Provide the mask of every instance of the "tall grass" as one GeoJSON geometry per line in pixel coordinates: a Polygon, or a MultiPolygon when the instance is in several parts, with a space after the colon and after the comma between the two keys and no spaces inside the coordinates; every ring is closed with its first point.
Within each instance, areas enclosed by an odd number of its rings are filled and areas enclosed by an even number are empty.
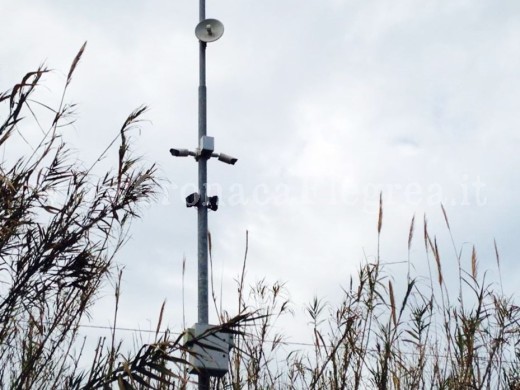
{"type": "MultiPolygon", "coordinates": [[[[429,277],[411,276],[413,264],[409,264],[404,287],[396,290],[394,278],[381,260],[379,241],[383,228],[383,204],[381,199],[377,229],[378,254],[375,260],[360,267],[355,279],[351,279],[339,305],[333,307],[316,298],[306,307],[313,343],[310,353],[286,342],[283,335],[269,333],[275,319],[288,311],[288,303],[284,295],[280,295],[279,283],[270,288],[262,282],[252,287],[252,304],[244,304],[243,278],[238,291],[242,310],[253,307],[268,315],[253,328],[242,329],[247,336],[240,341],[233,354],[230,374],[223,380],[214,383],[214,388],[222,388],[223,383],[234,389],[516,389],[520,389],[520,309],[511,298],[504,295],[501,280],[494,284],[486,280],[486,274],[479,272],[477,253],[474,247],[467,259],[456,246],[445,209],[441,208],[454,251],[454,258],[442,258],[438,240],[430,234],[426,217],[423,222],[422,237],[430,269],[429,277]],[[444,269],[455,263],[458,270],[455,286],[448,285],[452,278],[445,278],[444,269]]],[[[416,230],[415,217],[411,221],[408,237],[408,260],[412,261],[410,253],[416,230]]],[[[500,258],[495,243],[496,263],[500,274],[500,258]]]]}
{"type": "MultiPolygon", "coordinates": [[[[59,129],[68,124],[73,105],[64,104],[66,91],[84,50],[84,45],[72,63],[58,106],[54,108],[33,99],[33,94],[48,71],[44,67],[29,73],[10,90],[0,94],[1,112],[6,114],[0,123],[0,146],[4,147],[21,129],[24,115],[33,116],[32,105],[39,104],[52,114],[47,127],[35,118],[43,136],[32,147],[32,154],[0,163],[0,357],[0,387],[16,389],[149,389],[187,389],[196,386],[196,377],[188,375],[188,349],[183,345],[182,336],[160,331],[164,312],[162,305],[153,342],[136,346],[135,351],[124,356],[116,332],[121,274],[114,271],[113,258],[124,241],[129,221],[139,215],[139,204],[153,198],[157,186],[155,166],[145,168],[130,154],[129,133],[145,110],[141,107],[129,115],[114,140],[97,161],[110,152],[110,147],[118,141],[117,169],[95,178],[85,167],[70,160],[71,154],[60,137],[59,129]],[[87,317],[100,287],[109,277],[116,277],[116,307],[111,335],[92,345],[80,340],[80,321],[87,317]],[[84,350],[94,348],[94,355],[85,369],[84,350]],[[58,202],[51,202],[50,193],[60,194],[58,202]]],[[[408,270],[402,288],[396,288],[396,279],[381,259],[380,239],[383,229],[383,202],[380,196],[377,230],[377,255],[374,261],[362,265],[342,293],[341,303],[332,307],[317,297],[306,307],[312,346],[303,350],[290,344],[277,322],[281,316],[291,316],[291,306],[284,283],[269,284],[262,279],[246,287],[248,242],[241,274],[237,281],[237,308],[225,311],[214,290],[212,295],[221,324],[212,331],[234,332],[236,340],[231,355],[229,373],[222,378],[212,379],[211,386],[216,389],[520,389],[520,309],[511,298],[504,295],[501,280],[492,284],[480,270],[476,248],[467,259],[456,245],[445,208],[441,208],[455,258],[442,258],[439,241],[430,234],[427,219],[423,221],[422,238],[428,261],[428,276],[412,275],[413,263],[411,248],[417,230],[415,216],[411,222],[408,235],[408,270]],[[457,281],[453,287],[445,273],[455,263],[457,281]]],[[[495,243],[496,263],[501,276],[499,252],[495,243]]]]}

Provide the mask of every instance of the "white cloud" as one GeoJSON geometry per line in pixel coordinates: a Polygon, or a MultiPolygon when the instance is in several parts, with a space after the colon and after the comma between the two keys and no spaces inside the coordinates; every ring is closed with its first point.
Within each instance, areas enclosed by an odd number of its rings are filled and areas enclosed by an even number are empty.
{"type": "MultiPolygon", "coordinates": [[[[369,256],[375,253],[378,192],[385,191],[384,255],[392,259],[404,258],[410,217],[427,211],[437,232],[444,229],[437,199],[442,195],[458,239],[473,241],[488,253],[493,235],[503,245],[504,264],[512,268],[516,251],[518,180],[518,103],[520,56],[517,41],[520,27],[517,2],[465,1],[360,1],[272,2],[224,2],[208,4],[208,16],[222,19],[227,29],[221,40],[208,46],[209,133],[216,136],[216,148],[240,158],[235,167],[210,164],[210,179],[221,186],[223,207],[209,218],[215,244],[215,267],[222,272],[226,296],[233,296],[233,277],[240,271],[246,229],[250,229],[249,279],[267,276],[288,281],[294,300],[301,303],[317,292],[333,296],[363,258],[363,247],[369,256]],[[478,178],[486,185],[481,193],[488,201],[479,207],[474,185],[478,178]],[[238,188],[243,194],[243,203],[225,204],[238,188]]],[[[54,91],[82,42],[90,41],[68,96],[79,105],[79,119],[71,136],[85,159],[96,155],[115,134],[127,114],[142,102],[152,107],[147,117],[152,121],[135,140],[138,151],[157,161],[171,182],[169,198],[146,211],[121,259],[127,266],[127,303],[139,299],[140,305],[126,304],[125,321],[142,323],[144,317],[154,319],[163,298],[169,298],[171,323],[179,326],[181,260],[187,255],[186,295],[189,323],[195,319],[195,213],[184,208],[180,188],[197,180],[194,161],[173,159],[167,154],[170,146],[194,147],[196,142],[197,42],[192,32],[198,20],[195,5],[170,2],[92,2],[81,4],[30,1],[4,4],[2,23],[11,38],[0,43],[2,58],[0,81],[3,90],[43,60],[59,71],[49,87],[54,91]]],[[[493,259],[481,258],[481,267],[493,267],[493,259]]]]}

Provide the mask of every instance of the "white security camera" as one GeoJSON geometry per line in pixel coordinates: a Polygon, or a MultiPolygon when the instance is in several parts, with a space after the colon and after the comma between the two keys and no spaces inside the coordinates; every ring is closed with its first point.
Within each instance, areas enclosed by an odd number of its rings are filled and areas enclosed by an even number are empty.
{"type": "Polygon", "coordinates": [[[218,160],[228,164],[234,165],[238,160],[237,158],[227,155],[223,153],[220,153],[218,157],[218,160]]]}
{"type": "Polygon", "coordinates": [[[170,151],[171,155],[177,157],[195,156],[195,153],[190,151],[187,149],[179,149],[171,148],[170,151]]]}

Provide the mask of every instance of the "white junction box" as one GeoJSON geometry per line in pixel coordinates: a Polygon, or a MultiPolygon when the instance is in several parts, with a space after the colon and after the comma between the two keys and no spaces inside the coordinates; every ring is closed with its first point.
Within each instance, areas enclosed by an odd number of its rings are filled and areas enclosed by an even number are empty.
{"type": "Polygon", "coordinates": [[[213,332],[214,325],[196,323],[192,328],[187,329],[184,341],[189,350],[190,358],[190,363],[192,367],[191,373],[205,372],[209,375],[219,377],[223,376],[228,372],[229,358],[229,352],[233,345],[233,334],[225,332],[213,332]]]}
{"type": "Polygon", "coordinates": [[[201,157],[206,158],[206,159],[211,157],[214,150],[214,137],[206,136],[202,136],[199,143],[199,148],[201,157]]]}

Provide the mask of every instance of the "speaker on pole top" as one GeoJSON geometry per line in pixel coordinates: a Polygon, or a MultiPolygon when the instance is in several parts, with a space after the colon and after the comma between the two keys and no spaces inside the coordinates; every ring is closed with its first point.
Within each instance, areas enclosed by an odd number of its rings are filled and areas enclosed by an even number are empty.
{"type": "Polygon", "coordinates": [[[195,30],[195,34],[198,39],[203,42],[212,42],[217,40],[223,35],[224,31],[224,26],[221,22],[216,19],[205,19],[197,25],[195,30]]]}

